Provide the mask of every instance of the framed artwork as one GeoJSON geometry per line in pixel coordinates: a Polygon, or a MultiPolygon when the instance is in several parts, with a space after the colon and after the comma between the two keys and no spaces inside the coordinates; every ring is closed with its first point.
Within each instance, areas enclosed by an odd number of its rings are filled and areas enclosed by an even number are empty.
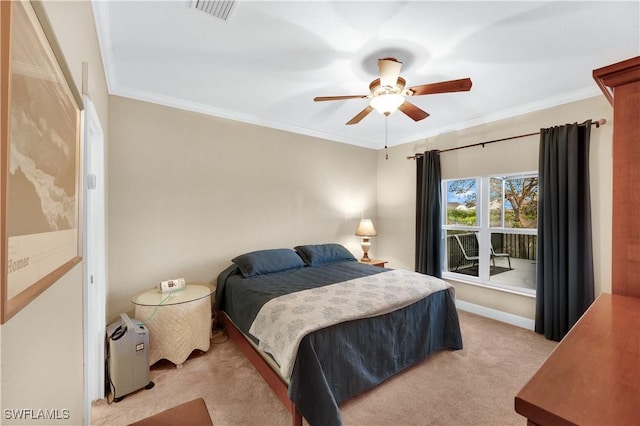
{"type": "Polygon", "coordinates": [[[82,246],[81,201],[82,160],[81,127],[82,101],[54,35],[42,4],[35,1],[0,1],[0,156],[1,160],[0,191],[0,240],[1,320],[3,324],[81,261],[82,246]]]}

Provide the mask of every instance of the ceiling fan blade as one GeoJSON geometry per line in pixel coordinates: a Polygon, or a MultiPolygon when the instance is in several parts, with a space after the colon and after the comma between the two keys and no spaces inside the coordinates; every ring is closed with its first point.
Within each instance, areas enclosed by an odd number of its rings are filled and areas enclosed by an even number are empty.
{"type": "Polygon", "coordinates": [[[359,123],[362,119],[368,115],[374,109],[370,106],[368,106],[360,112],[349,121],[345,124],[347,125],[351,125],[359,123]]]}
{"type": "Polygon", "coordinates": [[[415,121],[419,121],[431,115],[413,104],[405,100],[406,101],[397,108],[415,121]]]}
{"type": "Polygon", "coordinates": [[[380,76],[380,82],[383,87],[386,86],[395,87],[399,76],[402,63],[398,61],[394,58],[384,58],[378,60],[378,64],[380,76]]]}
{"type": "Polygon", "coordinates": [[[422,85],[409,88],[413,96],[444,93],[451,92],[470,91],[472,84],[470,78],[460,79],[422,85]]]}
{"type": "Polygon", "coordinates": [[[321,101],[332,101],[336,100],[357,99],[365,99],[371,97],[368,95],[346,95],[342,96],[336,96],[316,97],[315,96],[314,101],[318,102],[321,101]]]}

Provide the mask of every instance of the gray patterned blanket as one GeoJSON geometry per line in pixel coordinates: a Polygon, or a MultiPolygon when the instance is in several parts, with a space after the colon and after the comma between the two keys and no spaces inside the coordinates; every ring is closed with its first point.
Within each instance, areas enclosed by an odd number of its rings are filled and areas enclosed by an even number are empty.
{"type": "Polygon", "coordinates": [[[453,297],[454,287],[442,279],[398,269],[325,286],[292,293],[275,298],[263,305],[248,331],[259,340],[259,348],[271,354],[279,365],[282,375],[288,380],[291,376],[300,342],[304,336],[314,331],[340,323],[356,319],[372,317],[385,314],[407,306],[435,292],[448,289],[453,297]]]}

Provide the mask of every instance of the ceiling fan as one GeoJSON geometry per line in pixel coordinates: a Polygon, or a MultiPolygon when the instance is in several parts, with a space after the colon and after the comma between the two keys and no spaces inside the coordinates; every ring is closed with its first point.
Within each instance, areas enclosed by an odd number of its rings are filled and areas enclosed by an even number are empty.
{"type": "Polygon", "coordinates": [[[345,124],[350,125],[357,124],[374,109],[387,116],[398,109],[415,121],[419,121],[429,116],[427,112],[407,101],[405,97],[452,92],[469,91],[472,85],[470,78],[459,79],[410,87],[406,88],[406,80],[399,75],[402,63],[394,58],[384,58],[378,60],[380,78],[374,80],[369,84],[370,94],[366,95],[353,95],[318,97],[313,98],[315,102],[354,99],[370,99],[370,104],[345,124]]]}

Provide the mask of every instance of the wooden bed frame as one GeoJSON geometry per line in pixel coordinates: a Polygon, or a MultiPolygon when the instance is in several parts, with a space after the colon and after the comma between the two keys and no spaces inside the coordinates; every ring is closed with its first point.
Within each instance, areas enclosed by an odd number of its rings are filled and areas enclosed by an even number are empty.
{"type": "Polygon", "coordinates": [[[236,328],[235,324],[231,321],[225,312],[217,311],[217,317],[226,331],[229,337],[238,347],[264,379],[287,409],[292,414],[293,426],[302,426],[302,416],[293,402],[288,396],[288,384],[272,368],[262,356],[240,331],[236,328]]]}

